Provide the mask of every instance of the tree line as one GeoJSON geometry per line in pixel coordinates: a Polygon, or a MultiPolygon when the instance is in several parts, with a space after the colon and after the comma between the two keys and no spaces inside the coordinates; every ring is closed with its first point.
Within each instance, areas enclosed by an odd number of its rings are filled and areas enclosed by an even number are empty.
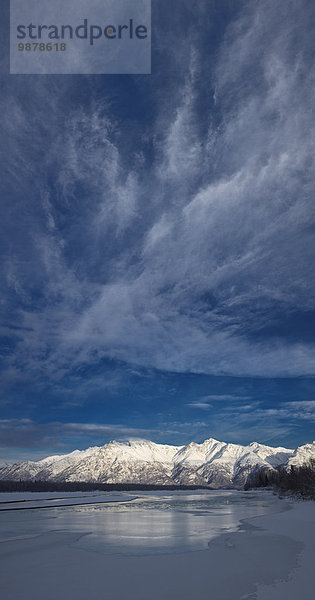
{"type": "Polygon", "coordinates": [[[17,481],[7,480],[0,480],[0,492],[49,492],[106,491],[138,491],[165,490],[172,491],[180,489],[185,490],[210,489],[206,486],[184,485],[163,485],[126,483],[122,484],[113,484],[93,482],[67,482],[45,481],[15,480],[17,481]]]}
{"type": "Polygon", "coordinates": [[[262,469],[251,474],[248,479],[245,485],[245,489],[248,489],[260,487],[273,487],[281,493],[291,492],[305,498],[315,499],[315,459],[311,459],[307,464],[297,467],[292,465],[289,472],[282,468],[277,470],[269,469],[262,469]]]}

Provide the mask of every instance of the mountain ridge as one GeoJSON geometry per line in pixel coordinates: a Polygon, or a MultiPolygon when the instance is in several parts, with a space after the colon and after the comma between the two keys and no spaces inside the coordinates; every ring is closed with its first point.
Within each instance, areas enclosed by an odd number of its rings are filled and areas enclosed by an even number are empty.
{"type": "Polygon", "coordinates": [[[245,446],[216,440],[210,437],[200,444],[193,442],[180,446],[167,445],[144,440],[132,440],[121,442],[113,440],[102,446],[90,447],[84,450],[75,450],[69,454],[48,456],[38,461],[25,461],[0,467],[0,480],[23,481],[89,482],[117,484],[192,485],[204,485],[215,488],[242,488],[249,477],[256,471],[262,469],[275,470],[279,468],[290,470],[291,466],[301,466],[308,463],[311,458],[315,458],[315,442],[303,445],[293,450],[281,447],[273,447],[253,442],[245,446]]]}

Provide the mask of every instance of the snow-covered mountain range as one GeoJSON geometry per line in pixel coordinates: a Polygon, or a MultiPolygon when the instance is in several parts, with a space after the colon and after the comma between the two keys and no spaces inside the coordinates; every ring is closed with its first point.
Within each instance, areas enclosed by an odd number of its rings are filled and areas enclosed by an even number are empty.
{"type": "Polygon", "coordinates": [[[254,442],[246,446],[222,442],[210,438],[199,444],[192,442],[185,446],[162,445],[149,441],[110,442],[101,447],[92,447],[82,451],[76,450],[70,454],[51,456],[36,462],[28,461],[0,467],[0,480],[40,480],[115,483],[132,483],[164,485],[170,484],[187,485],[206,485],[214,488],[227,487],[239,488],[243,487],[248,477],[255,471],[262,468],[273,469],[283,467],[289,470],[291,466],[300,466],[307,463],[311,458],[315,458],[315,442],[301,446],[294,450],[279,447],[275,448],[254,442]]]}

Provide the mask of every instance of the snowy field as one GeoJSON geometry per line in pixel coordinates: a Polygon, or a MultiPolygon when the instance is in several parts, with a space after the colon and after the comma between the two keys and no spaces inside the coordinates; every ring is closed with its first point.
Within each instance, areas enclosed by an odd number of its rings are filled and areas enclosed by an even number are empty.
{"type": "Polygon", "coordinates": [[[139,492],[137,496],[125,493],[4,494],[0,495],[0,508],[31,506],[23,510],[3,510],[0,514],[0,575],[2,600],[67,600],[72,598],[82,600],[313,600],[315,585],[313,540],[315,536],[315,503],[281,501],[270,492],[201,491],[197,492],[139,492]],[[56,505],[60,502],[70,501],[72,506],[56,505]]]}

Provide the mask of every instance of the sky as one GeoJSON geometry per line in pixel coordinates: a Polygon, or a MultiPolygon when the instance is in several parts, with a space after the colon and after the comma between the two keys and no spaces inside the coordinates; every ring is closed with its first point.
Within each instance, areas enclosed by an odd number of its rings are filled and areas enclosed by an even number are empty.
{"type": "Polygon", "coordinates": [[[184,444],[209,438],[245,444],[255,441],[276,446],[295,447],[315,439],[314,184],[315,130],[314,107],[315,83],[314,54],[315,4],[310,0],[171,0],[152,0],[152,75],[9,75],[7,5],[2,6],[3,42],[0,101],[1,129],[1,268],[0,331],[1,341],[0,461],[37,459],[105,443],[112,439],[147,439],[163,443],[184,444]]]}

